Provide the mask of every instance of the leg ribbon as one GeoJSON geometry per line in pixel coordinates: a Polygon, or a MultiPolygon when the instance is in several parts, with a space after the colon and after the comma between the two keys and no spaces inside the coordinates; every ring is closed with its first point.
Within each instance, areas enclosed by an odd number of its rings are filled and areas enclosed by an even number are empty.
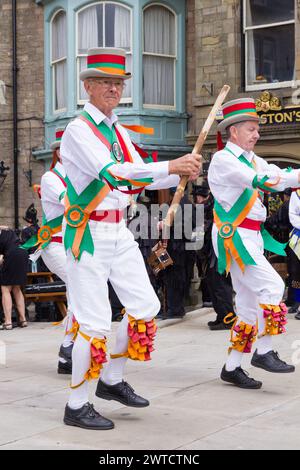
{"type": "Polygon", "coordinates": [[[237,319],[231,330],[231,336],[230,340],[232,344],[228,351],[229,354],[232,350],[236,350],[243,353],[250,353],[251,351],[253,342],[256,340],[257,330],[257,325],[250,325],[243,322],[237,324],[237,319]]]}
{"type": "Polygon", "coordinates": [[[75,318],[74,314],[73,316],[72,321],[72,326],[70,330],[66,331],[65,335],[73,334],[73,337],[72,339],[74,342],[78,334],[79,330],[79,325],[75,318]]]}
{"type": "Polygon", "coordinates": [[[87,380],[89,381],[93,379],[99,378],[101,369],[103,368],[103,363],[107,362],[106,355],[106,338],[98,339],[100,338],[93,338],[86,335],[79,330],[79,334],[91,344],[91,362],[90,367],[84,376],[84,380],[77,385],[73,386],[71,384],[71,388],[74,389],[78,388],[87,380]]]}
{"type": "Polygon", "coordinates": [[[150,321],[146,322],[145,320],[137,320],[128,314],[128,348],[126,352],[122,354],[112,354],[110,358],[115,359],[121,357],[127,357],[134,360],[146,361],[151,359],[150,353],[154,350],[153,345],[154,339],[157,329],[157,327],[154,318],[150,321]]]}
{"type": "Polygon", "coordinates": [[[265,327],[264,332],[259,336],[261,337],[267,335],[276,335],[281,334],[285,332],[285,326],[287,323],[286,315],[287,313],[287,307],[283,302],[278,305],[272,305],[260,304],[260,306],[263,310],[263,315],[265,319],[265,327]]]}

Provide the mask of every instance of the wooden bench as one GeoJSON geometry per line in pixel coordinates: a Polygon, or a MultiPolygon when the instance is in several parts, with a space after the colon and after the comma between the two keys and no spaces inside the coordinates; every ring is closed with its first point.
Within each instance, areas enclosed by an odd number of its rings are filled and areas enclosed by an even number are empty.
{"type": "Polygon", "coordinates": [[[24,290],[24,295],[25,301],[27,300],[35,302],[43,302],[50,301],[55,302],[63,319],[67,314],[67,309],[65,304],[66,300],[66,291],[56,291],[55,288],[56,286],[53,277],[53,273],[49,272],[28,272],[27,275],[27,284],[24,290]],[[44,278],[49,288],[49,292],[26,292],[27,288],[33,287],[38,285],[42,286],[42,284],[33,284],[33,280],[38,278],[44,278]],[[53,289],[51,289],[51,285],[49,285],[53,283],[53,289]]]}

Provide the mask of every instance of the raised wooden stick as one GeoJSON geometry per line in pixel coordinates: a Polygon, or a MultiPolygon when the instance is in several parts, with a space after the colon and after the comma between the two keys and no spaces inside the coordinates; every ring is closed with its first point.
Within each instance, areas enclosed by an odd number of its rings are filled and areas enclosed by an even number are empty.
{"type": "MultiPolygon", "coordinates": [[[[229,92],[231,88],[227,85],[224,85],[218,96],[214,105],[199,135],[195,145],[193,149],[192,153],[200,153],[205,141],[212,126],[215,120],[217,114],[221,106],[229,92]]],[[[166,237],[166,231],[172,226],[175,216],[177,210],[180,202],[184,194],[185,188],[189,180],[189,176],[182,176],[178,185],[175,193],[170,207],[164,220],[164,229],[165,237],[163,234],[163,239],[167,238],[166,237]]]]}

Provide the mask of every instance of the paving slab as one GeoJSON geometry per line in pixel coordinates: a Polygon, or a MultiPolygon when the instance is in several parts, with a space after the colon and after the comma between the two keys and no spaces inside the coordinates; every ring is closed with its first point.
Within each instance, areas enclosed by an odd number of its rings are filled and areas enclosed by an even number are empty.
{"type": "MultiPolygon", "coordinates": [[[[220,381],[219,374],[225,360],[229,336],[229,331],[211,332],[207,327],[207,321],[214,319],[214,312],[210,309],[200,309],[189,313],[182,320],[160,321],[155,353],[151,362],[143,363],[129,360],[126,369],[126,379],[139,393],[150,400],[152,406],[142,409],[128,408],[116,402],[102,400],[94,396],[96,382],[90,383],[90,400],[101,413],[115,422],[115,429],[108,431],[89,431],[64,425],[62,421],[64,408],[68,398],[70,377],[57,375],[57,354],[63,333],[63,327],[42,323],[31,323],[27,329],[16,329],[11,332],[0,332],[0,345],[6,346],[6,365],[0,365],[0,450],[19,449],[42,449],[153,450],[258,449],[292,449],[300,447],[300,367],[292,374],[281,375],[273,374],[251,367],[249,354],[242,365],[256,378],[263,381],[263,388],[259,390],[242,390],[220,381]]],[[[285,361],[300,363],[300,322],[291,317],[287,334],[274,338],[274,347],[285,361]]],[[[110,343],[113,344],[114,332],[118,325],[114,323],[110,343]]]]}

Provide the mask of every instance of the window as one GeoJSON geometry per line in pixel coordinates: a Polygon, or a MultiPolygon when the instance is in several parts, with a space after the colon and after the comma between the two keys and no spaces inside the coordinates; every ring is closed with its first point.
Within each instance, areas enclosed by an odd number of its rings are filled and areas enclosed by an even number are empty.
{"type": "Polygon", "coordinates": [[[177,51],[176,16],[171,10],[166,7],[156,4],[154,4],[144,9],[144,34],[143,57],[143,84],[144,94],[143,101],[145,107],[174,109],[176,105],[175,100],[175,78],[177,51]]]}
{"type": "Polygon", "coordinates": [[[286,86],[290,86],[295,78],[295,0],[244,0],[244,28],[246,47],[246,90],[264,89],[286,86]]]}
{"type": "MultiPolygon", "coordinates": [[[[118,47],[126,50],[126,71],[132,72],[132,30],[131,9],[114,2],[98,2],[83,9],[78,12],[77,33],[77,56],[78,72],[86,68],[86,63],[87,49],[95,47],[118,47]]],[[[121,104],[126,103],[132,103],[132,79],[125,82],[125,87],[121,104]]],[[[83,104],[88,98],[82,83],[78,78],[78,104],[83,104]]]]}
{"type": "Polygon", "coordinates": [[[67,37],[66,14],[63,10],[59,10],[53,17],[51,25],[51,57],[52,79],[53,98],[52,100],[54,112],[63,111],[66,109],[67,97],[66,91],[67,71],[67,37]]]}

